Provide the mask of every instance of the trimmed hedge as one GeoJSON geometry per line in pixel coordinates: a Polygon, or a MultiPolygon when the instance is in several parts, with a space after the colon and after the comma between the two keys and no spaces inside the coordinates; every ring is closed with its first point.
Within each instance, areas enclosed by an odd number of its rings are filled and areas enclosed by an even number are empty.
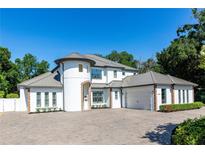
{"type": "Polygon", "coordinates": [[[185,110],[198,109],[204,106],[205,105],[201,102],[193,102],[195,103],[183,104],[174,104],[164,105],[160,105],[160,110],[161,112],[165,112],[180,111],[185,110]]]}
{"type": "Polygon", "coordinates": [[[11,94],[7,94],[6,97],[7,98],[19,98],[19,95],[15,93],[9,93],[11,94]]]}
{"type": "Polygon", "coordinates": [[[4,91],[0,91],[0,98],[4,98],[5,92],[4,91]]]}
{"type": "Polygon", "coordinates": [[[180,124],[173,130],[171,140],[172,138],[172,144],[179,145],[204,145],[205,143],[205,117],[202,117],[198,119],[189,119],[180,124]]]}

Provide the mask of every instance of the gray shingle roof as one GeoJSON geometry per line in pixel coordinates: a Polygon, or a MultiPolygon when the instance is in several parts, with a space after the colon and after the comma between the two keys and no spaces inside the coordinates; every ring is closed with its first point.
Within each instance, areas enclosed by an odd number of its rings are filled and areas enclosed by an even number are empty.
{"type": "Polygon", "coordinates": [[[145,85],[160,84],[165,84],[172,85],[170,84],[181,85],[186,85],[197,86],[197,84],[191,82],[178,78],[168,75],[166,75],[150,71],[150,72],[145,73],[131,76],[129,76],[124,79],[123,80],[122,87],[139,86],[145,85]]]}
{"type": "Polygon", "coordinates": [[[88,61],[91,62],[92,66],[101,67],[108,67],[121,68],[127,70],[136,71],[136,69],[125,65],[121,64],[118,63],[101,57],[91,54],[87,54],[83,55],[78,53],[72,53],[67,56],[66,57],[55,60],[55,61],[57,64],[62,61],[71,60],[75,60],[75,59],[88,61]]]}
{"type": "Polygon", "coordinates": [[[56,72],[50,73],[52,72],[48,72],[46,73],[45,73],[36,77],[33,78],[25,81],[19,84],[18,83],[18,87],[22,86],[27,87],[57,87],[61,88],[62,86],[62,84],[60,82],[60,75],[56,72]]]}
{"type": "Polygon", "coordinates": [[[95,64],[95,61],[88,57],[87,57],[84,55],[77,53],[72,53],[67,56],[63,58],[58,58],[60,59],[55,60],[55,64],[56,62],[57,64],[61,62],[61,61],[74,60],[80,60],[90,62],[92,66],[95,64]]]}
{"type": "Polygon", "coordinates": [[[122,81],[120,81],[114,80],[110,82],[109,85],[110,87],[114,88],[117,87],[115,88],[122,87],[122,81]]]}
{"type": "Polygon", "coordinates": [[[136,69],[122,64],[109,60],[105,58],[101,57],[91,54],[88,54],[84,55],[84,56],[89,58],[95,61],[97,63],[93,66],[102,67],[108,67],[121,68],[127,70],[136,71],[136,69]]]}

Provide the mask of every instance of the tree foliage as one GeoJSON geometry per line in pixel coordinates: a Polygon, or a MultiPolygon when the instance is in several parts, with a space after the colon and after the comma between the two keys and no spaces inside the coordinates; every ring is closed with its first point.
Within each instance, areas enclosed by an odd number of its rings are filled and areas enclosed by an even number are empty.
{"type": "Polygon", "coordinates": [[[25,56],[21,59],[17,58],[15,61],[17,67],[19,71],[20,76],[19,77],[20,80],[22,81],[27,80],[39,75],[48,71],[49,65],[47,61],[43,60],[40,62],[38,62],[36,57],[31,54],[25,54],[25,56]]]}
{"type": "Polygon", "coordinates": [[[129,53],[126,51],[119,52],[115,50],[114,49],[111,53],[104,57],[106,58],[115,62],[116,62],[132,67],[136,67],[136,63],[134,62],[136,62],[133,55],[129,53]]]}
{"type": "Polygon", "coordinates": [[[11,61],[11,53],[7,48],[1,47],[0,48],[0,91],[4,91],[5,92],[5,96],[9,93],[13,93],[17,92],[17,84],[21,82],[41,74],[47,72],[49,67],[49,65],[47,61],[43,60],[40,62],[37,61],[36,57],[30,54],[26,54],[22,59],[18,58],[15,61],[15,63],[11,61]]]}
{"type": "Polygon", "coordinates": [[[204,55],[204,50],[203,46],[205,42],[205,11],[203,8],[202,10],[192,9],[193,15],[196,20],[196,24],[186,24],[177,30],[178,38],[174,39],[168,47],[164,49],[156,55],[158,64],[159,64],[163,73],[167,73],[199,84],[201,87],[205,87],[205,69],[204,64],[205,66],[204,55]]]}

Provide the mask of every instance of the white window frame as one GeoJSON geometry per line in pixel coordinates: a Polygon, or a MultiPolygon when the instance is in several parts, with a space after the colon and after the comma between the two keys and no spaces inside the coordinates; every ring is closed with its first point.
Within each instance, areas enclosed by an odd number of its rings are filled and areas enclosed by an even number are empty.
{"type": "Polygon", "coordinates": [[[45,107],[49,107],[49,96],[49,92],[45,92],[45,103],[45,107]],[[48,96],[48,98],[46,98],[46,96],[48,96]],[[48,95],[47,95],[47,94],[48,94],[48,95]]]}
{"type": "Polygon", "coordinates": [[[52,103],[53,107],[56,107],[57,105],[57,93],[56,92],[52,92],[52,103]],[[55,93],[55,98],[54,96],[55,93]]]}
{"type": "Polygon", "coordinates": [[[100,91],[93,91],[93,100],[92,98],[93,104],[103,104],[104,102],[104,92],[99,90],[100,91]],[[98,101],[100,100],[101,100],[103,101],[98,101]],[[95,101],[96,99],[97,101],[95,101]],[[95,93],[97,94],[94,94],[95,93]]]}
{"type": "Polygon", "coordinates": [[[91,78],[93,79],[97,79],[101,80],[102,78],[102,69],[92,68],[91,73],[91,78]],[[98,72],[100,74],[97,74],[98,72]],[[95,72],[96,74],[94,74],[95,72]]]}
{"type": "Polygon", "coordinates": [[[37,92],[36,95],[36,105],[37,107],[41,107],[41,96],[41,92],[37,92]],[[40,95],[38,95],[39,93],[40,95]]]}
{"type": "Polygon", "coordinates": [[[117,78],[117,70],[114,70],[113,72],[114,78],[117,78]]]}

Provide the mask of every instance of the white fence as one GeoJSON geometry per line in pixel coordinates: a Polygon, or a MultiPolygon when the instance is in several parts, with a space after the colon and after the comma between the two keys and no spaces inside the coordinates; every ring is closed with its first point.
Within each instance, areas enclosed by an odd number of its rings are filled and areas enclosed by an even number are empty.
{"type": "Polygon", "coordinates": [[[25,105],[24,105],[21,103],[19,98],[13,99],[13,98],[11,99],[0,99],[0,112],[15,111],[26,111],[26,109],[25,105]]]}

